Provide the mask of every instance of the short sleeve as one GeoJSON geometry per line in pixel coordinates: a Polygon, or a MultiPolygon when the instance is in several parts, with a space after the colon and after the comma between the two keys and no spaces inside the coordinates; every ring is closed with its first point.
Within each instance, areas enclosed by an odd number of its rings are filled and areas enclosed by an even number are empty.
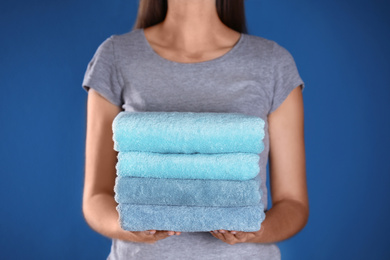
{"type": "Polygon", "coordinates": [[[305,85],[299,74],[296,64],[292,56],[289,51],[275,42],[272,54],[273,66],[274,84],[273,99],[269,114],[277,109],[283,102],[287,97],[292,90],[299,86],[302,86],[302,92],[304,89],[305,85]]]}
{"type": "Polygon", "coordinates": [[[122,97],[122,88],[118,76],[118,71],[116,65],[115,53],[114,52],[113,35],[104,41],[98,48],[93,57],[89,63],[86,70],[82,84],[83,89],[84,89],[88,92],[89,88],[93,88],[95,90],[110,102],[115,105],[120,106],[123,104],[122,97]]]}

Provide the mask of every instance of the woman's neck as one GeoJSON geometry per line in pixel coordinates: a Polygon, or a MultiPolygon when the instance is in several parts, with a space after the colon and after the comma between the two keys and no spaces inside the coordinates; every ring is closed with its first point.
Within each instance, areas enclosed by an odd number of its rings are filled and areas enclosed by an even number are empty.
{"type": "Polygon", "coordinates": [[[223,39],[222,41],[231,38],[233,30],[222,23],[218,15],[215,0],[168,0],[168,10],[165,20],[159,25],[161,34],[167,41],[172,42],[184,49],[195,50],[212,42],[223,39]]]}

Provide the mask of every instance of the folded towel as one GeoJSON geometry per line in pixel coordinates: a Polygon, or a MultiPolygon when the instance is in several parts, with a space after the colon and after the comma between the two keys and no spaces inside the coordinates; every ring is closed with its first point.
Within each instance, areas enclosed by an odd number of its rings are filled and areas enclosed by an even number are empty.
{"type": "Polygon", "coordinates": [[[115,118],[112,125],[113,131],[114,149],[117,151],[140,151],[166,153],[234,153],[239,152],[260,154],[264,148],[263,140],[264,134],[264,121],[259,117],[236,113],[220,113],[204,112],[200,113],[190,112],[134,112],[122,111],[115,118]]]}
{"type": "Polygon", "coordinates": [[[159,230],[165,230],[187,232],[197,232],[217,230],[221,229],[228,230],[232,230],[250,232],[259,231],[261,224],[265,217],[263,203],[255,206],[235,207],[206,207],[184,206],[169,206],[147,205],[119,204],[117,208],[120,217],[119,219],[122,229],[130,231],[159,230]]]}
{"type": "Polygon", "coordinates": [[[170,179],[143,178],[125,177],[117,177],[114,189],[116,202],[120,203],[141,204],[158,205],[215,206],[245,206],[256,205],[260,203],[261,196],[260,191],[260,179],[259,175],[255,178],[247,181],[207,180],[170,179]]]}
{"type": "Polygon", "coordinates": [[[260,158],[258,154],[250,153],[236,153],[214,154],[167,154],[143,152],[118,152],[118,161],[116,165],[117,175],[122,176],[162,178],[197,179],[243,180],[248,180],[253,178],[260,172],[259,162],[260,158]]]}

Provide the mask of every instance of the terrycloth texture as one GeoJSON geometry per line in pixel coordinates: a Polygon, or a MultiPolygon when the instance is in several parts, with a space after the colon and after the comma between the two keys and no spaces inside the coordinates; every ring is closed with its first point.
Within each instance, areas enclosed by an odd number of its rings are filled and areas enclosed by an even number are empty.
{"type": "Polygon", "coordinates": [[[264,136],[264,120],[259,117],[246,115],[239,113],[222,113],[204,112],[200,113],[190,112],[132,112],[122,111],[115,118],[112,125],[113,131],[114,149],[118,151],[140,151],[164,153],[236,153],[238,152],[259,154],[264,148],[263,140],[264,136]]]}
{"type": "Polygon", "coordinates": [[[116,202],[121,203],[137,204],[160,205],[175,205],[179,206],[183,205],[192,206],[242,206],[259,205],[261,197],[260,180],[259,175],[253,179],[245,181],[209,180],[166,179],[146,178],[122,177],[117,177],[114,189],[116,202]]]}
{"type": "Polygon", "coordinates": [[[115,186],[115,198],[119,204],[117,208],[122,228],[126,230],[137,231],[152,229],[191,232],[221,229],[245,231],[258,231],[264,216],[264,206],[261,200],[259,154],[263,150],[264,122],[261,118],[237,113],[153,112],[122,112],[113,120],[113,138],[118,155],[116,167],[118,177],[115,186]]]}
{"type": "Polygon", "coordinates": [[[118,204],[117,209],[120,216],[120,224],[122,229],[131,231],[158,230],[166,230],[186,232],[209,231],[222,229],[251,232],[257,231],[261,228],[261,223],[265,217],[263,210],[263,203],[255,206],[237,207],[207,207],[185,206],[170,206],[148,205],[118,204]]]}
{"type": "Polygon", "coordinates": [[[259,172],[259,155],[251,153],[237,153],[215,154],[166,154],[143,152],[118,152],[118,161],[116,165],[117,175],[122,176],[162,178],[197,179],[243,180],[248,180],[254,178],[259,172]]]}

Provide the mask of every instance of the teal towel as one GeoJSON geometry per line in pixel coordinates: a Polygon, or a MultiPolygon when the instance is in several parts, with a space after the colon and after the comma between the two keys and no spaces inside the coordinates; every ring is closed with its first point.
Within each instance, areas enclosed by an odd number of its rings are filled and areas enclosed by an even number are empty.
{"type": "Polygon", "coordinates": [[[168,205],[207,206],[247,206],[260,204],[261,194],[260,186],[261,180],[258,174],[254,179],[246,181],[210,180],[165,179],[147,178],[121,177],[116,178],[114,190],[116,202],[120,203],[139,204],[162,205],[168,205]]]}
{"type": "Polygon", "coordinates": [[[125,204],[120,203],[117,207],[120,217],[119,221],[122,229],[130,231],[159,230],[165,230],[187,232],[203,232],[222,229],[239,231],[252,232],[260,230],[261,224],[265,217],[263,203],[255,206],[235,207],[206,207],[184,206],[141,205],[125,204]]]}
{"type": "Polygon", "coordinates": [[[264,120],[259,117],[246,115],[241,113],[183,112],[134,112],[122,111],[115,118],[112,125],[113,131],[114,149],[117,151],[137,151],[165,153],[253,153],[258,154],[262,152],[264,148],[263,137],[264,139],[264,120]]]}
{"type": "Polygon", "coordinates": [[[118,152],[118,161],[116,165],[117,175],[122,176],[162,178],[195,179],[209,179],[232,180],[248,180],[254,178],[260,172],[259,162],[260,158],[258,154],[250,153],[237,153],[215,154],[166,154],[142,152],[118,152]]]}

